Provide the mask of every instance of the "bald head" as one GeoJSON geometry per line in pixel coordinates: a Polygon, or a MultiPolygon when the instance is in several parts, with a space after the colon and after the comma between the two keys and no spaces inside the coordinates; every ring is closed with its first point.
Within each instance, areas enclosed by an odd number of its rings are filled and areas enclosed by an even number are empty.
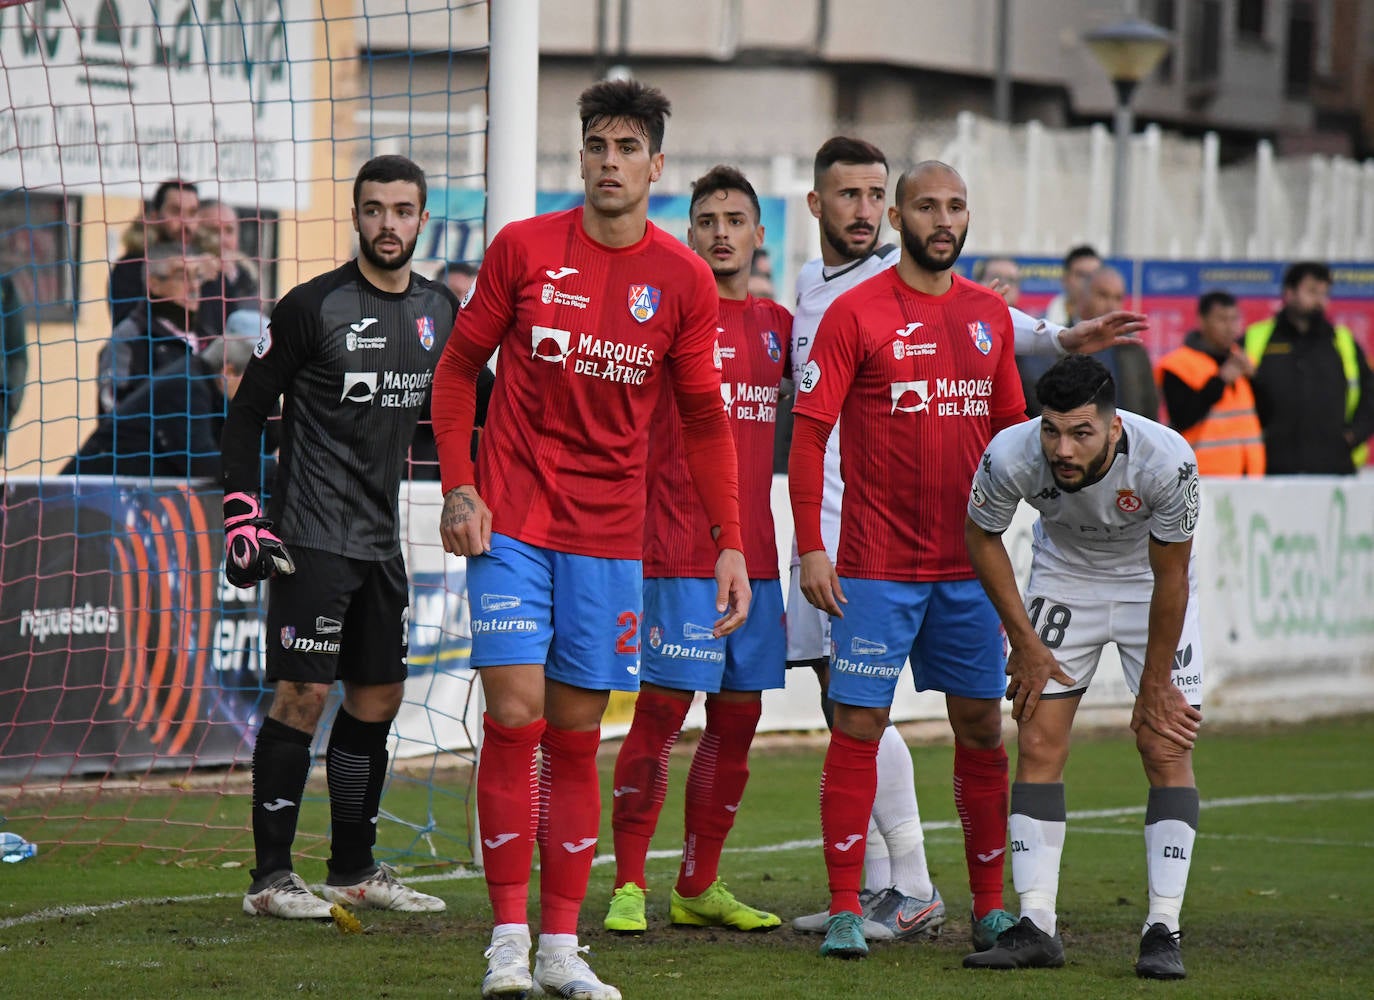
{"type": "Polygon", "coordinates": [[[966,198],[966,186],[962,178],[954,168],[940,161],[926,159],[900,175],[896,183],[894,198],[899,205],[905,201],[908,193],[913,194],[924,187],[927,181],[944,182],[954,180],[966,198]]]}
{"type": "Polygon", "coordinates": [[[1102,265],[1093,275],[1088,284],[1081,311],[1080,319],[1093,319],[1122,308],[1125,296],[1125,282],[1122,273],[1114,267],[1102,265]]]}

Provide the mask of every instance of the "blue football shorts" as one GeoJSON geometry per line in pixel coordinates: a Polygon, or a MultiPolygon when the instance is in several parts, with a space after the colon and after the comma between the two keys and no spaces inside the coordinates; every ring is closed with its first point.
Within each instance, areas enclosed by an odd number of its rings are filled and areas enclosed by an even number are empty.
{"type": "Polygon", "coordinates": [[[832,619],[832,643],[828,695],[840,704],[869,707],[890,707],[904,662],[910,658],[915,688],[976,699],[1001,699],[1005,692],[1005,641],[999,618],[978,580],[924,583],[840,578],[847,603],[841,606],[845,617],[832,619]]]}
{"type": "Polygon", "coordinates": [[[758,691],[785,687],[786,638],[780,580],[751,580],[752,598],[748,617],[743,627],[720,639],[712,635],[713,623],[721,616],[716,610],[717,583],[713,578],[653,578],[644,580],[644,637],[642,680],[673,689],[714,693],[724,690],[758,691]]]}
{"type": "Polygon", "coordinates": [[[500,534],[492,534],[492,552],[466,560],[472,641],[471,664],[477,669],[517,664],[543,664],[547,678],[585,689],[637,691],[639,686],[642,597],[642,562],[571,554],[534,546],[500,534]]]}

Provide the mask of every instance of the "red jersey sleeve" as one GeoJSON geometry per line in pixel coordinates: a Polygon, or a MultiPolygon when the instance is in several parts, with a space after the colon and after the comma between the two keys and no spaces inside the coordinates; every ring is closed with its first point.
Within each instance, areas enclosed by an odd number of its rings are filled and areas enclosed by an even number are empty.
{"type": "Polygon", "coordinates": [[[691,259],[693,287],[684,304],[680,329],[669,352],[675,391],[680,394],[710,392],[718,396],[721,383],[720,365],[716,353],[719,312],[719,298],[713,275],[705,261],[693,255],[691,259]]]}
{"type": "Polygon", "coordinates": [[[824,484],[824,458],[831,425],[817,418],[799,414],[795,418],[789,461],[788,480],[799,554],[825,549],[821,527],[821,513],[824,484]]]}
{"type": "Polygon", "coordinates": [[[719,529],[714,538],[718,552],[728,548],[744,550],[739,511],[738,464],[733,435],[720,402],[719,390],[690,394],[675,386],[675,396],[681,420],[686,461],[713,530],[719,529]]]}
{"type": "Polygon", "coordinates": [[[1005,346],[999,359],[994,382],[991,409],[991,431],[993,435],[1005,428],[1026,420],[1026,403],[1021,379],[1015,362],[1014,343],[1014,329],[1009,309],[1004,308],[999,318],[1002,322],[999,339],[1005,346]]]}
{"type": "Polygon", "coordinates": [[[865,337],[863,327],[855,313],[843,303],[838,302],[826,311],[818,328],[808,362],[803,368],[796,388],[797,398],[794,408],[795,413],[817,418],[825,424],[828,433],[838,419],[864,350],[865,337]]]}
{"type": "Polygon", "coordinates": [[[518,246],[507,229],[501,230],[488,248],[473,287],[456,315],[454,327],[437,364],[432,394],[432,421],[440,465],[441,489],[446,494],[457,486],[473,484],[476,478],[470,451],[475,416],[478,376],[514,319],[516,281],[519,275],[518,246]]]}

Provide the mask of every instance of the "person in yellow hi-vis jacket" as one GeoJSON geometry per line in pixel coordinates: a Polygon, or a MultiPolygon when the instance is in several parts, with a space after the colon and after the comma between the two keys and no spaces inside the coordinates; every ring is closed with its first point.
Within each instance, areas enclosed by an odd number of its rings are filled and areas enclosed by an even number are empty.
{"type": "Polygon", "coordinates": [[[1293,262],[1283,276],[1283,309],[1274,317],[1249,326],[1243,339],[1243,348],[1257,368],[1251,380],[1265,443],[1268,475],[1301,474],[1354,474],[1366,459],[1367,441],[1374,432],[1374,374],[1349,328],[1332,324],[1326,313],[1332,281],[1330,268],[1319,262],[1293,262]]]}

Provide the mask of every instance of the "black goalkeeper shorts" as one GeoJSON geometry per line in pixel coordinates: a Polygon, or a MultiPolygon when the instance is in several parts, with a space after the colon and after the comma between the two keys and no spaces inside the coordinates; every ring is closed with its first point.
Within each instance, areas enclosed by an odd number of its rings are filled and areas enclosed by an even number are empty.
{"type": "Polygon", "coordinates": [[[409,618],[408,580],[402,555],[383,561],[360,560],[312,549],[290,546],[296,573],[272,578],[268,586],[266,654],[267,680],[330,684],[337,679],[365,686],[405,681],[409,618]]]}

